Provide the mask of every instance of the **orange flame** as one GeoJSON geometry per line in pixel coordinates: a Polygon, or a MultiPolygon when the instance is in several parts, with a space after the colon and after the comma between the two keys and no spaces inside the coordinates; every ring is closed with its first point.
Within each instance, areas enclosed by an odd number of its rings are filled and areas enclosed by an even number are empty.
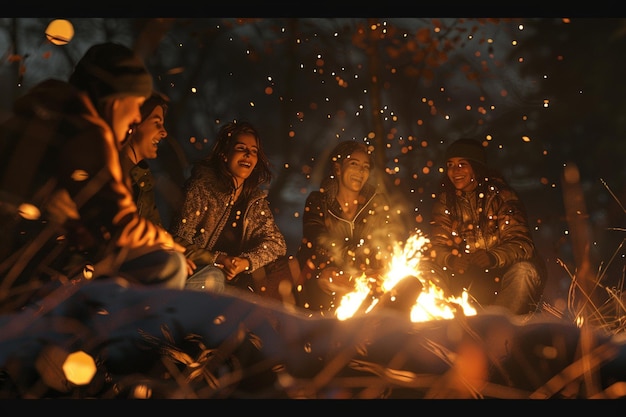
{"type": "MultiPolygon", "coordinates": [[[[467,316],[476,315],[476,310],[469,302],[469,294],[465,290],[460,297],[446,296],[444,290],[431,281],[423,278],[419,268],[422,255],[422,248],[430,241],[419,230],[408,238],[404,245],[396,244],[393,256],[389,264],[388,270],[382,278],[367,277],[363,274],[355,279],[355,289],[342,297],[335,313],[336,317],[340,320],[344,320],[353,316],[359,311],[370,312],[379,301],[380,297],[370,296],[372,292],[372,285],[376,285],[378,280],[383,280],[378,285],[383,294],[389,293],[399,282],[410,276],[417,277],[422,285],[422,289],[419,293],[410,311],[410,318],[412,322],[420,322],[441,319],[448,319],[453,318],[456,312],[461,312],[467,316]],[[364,308],[364,304],[369,295],[371,299],[370,305],[364,308]]],[[[392,302],[396,296],[391,295],[392,302]]]]}

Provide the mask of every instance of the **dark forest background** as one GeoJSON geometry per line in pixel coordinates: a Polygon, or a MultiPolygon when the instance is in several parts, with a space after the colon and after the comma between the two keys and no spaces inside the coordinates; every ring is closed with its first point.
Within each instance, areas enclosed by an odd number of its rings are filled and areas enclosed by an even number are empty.
{"type": "Polygon", "coordinates": [[[307,194],[320,185],[326,154],[340,139],[364,140],[374,146],[379,166],[375,176],[404,214],[408,234],[417,229],[428,234],[429,211],[441,174],[443,151],[456,138],[471,136],[487,141],[490,164],[501,171],[525,201],[537,244],[551,269],[545,300],[563,310],[575,265],[565,212],[561,177],[566,166],[577,166],[587,209],[592,260],[605,286],[620,286],[624,277],[624,238],[626,211],[622,205],[626,200],[625,127],[626,22],[619,18],[378,18],[374,17],[146,18],[69,18],[76,33],[66,45],[54,45],[45,36],[51,17],[0,18],[0,84],[0,119],[8,116],[13,100],[39,81],[50,77],[67,79],[79,58],[94,43],[113,40],[138,49],[155,78],[155,87],[172,100],[165,124],[169,135],[152,164],[159,187],[159,203],[166,220],[179,203],[180,189],[194,162],[208,153],[220,124],[234,119],[251,121],[260,129],[275,174],[268,192],[276,219],[288,242],[290,255],[297,251],[301,230],[300,217],[307,194]]]}

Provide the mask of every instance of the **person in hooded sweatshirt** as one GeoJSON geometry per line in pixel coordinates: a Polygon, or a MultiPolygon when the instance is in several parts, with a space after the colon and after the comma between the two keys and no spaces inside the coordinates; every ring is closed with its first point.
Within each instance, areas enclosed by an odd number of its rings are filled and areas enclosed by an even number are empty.
{"type": "Polygon", "coordinates": [[[497,171],[488,168],[485,149],[480,141],[472,138],[463,138],[450,143],[445,152],[445,168],[441,182],[441,189],[432,207],[430,223],[430,239],[432,259],[425,264],[424,269],[430,269],[437,281],[443,283],[451,293],[457,296],[464,290],[468,291],[471,299],[479,310],[491,305],[500,306],[517,315],[524,315],[537,310],[547,277],[546,265],[538,253],[532,237],[524,204],[515,191],[497,171]]]}
{"type": "Polygon", "coordinates": [[[119,152],[131,125],[141,122],[140,107],[153,91],[152,78],[141,59],[129,48],[120,44],[108,42],[91,46],[76,65],[68,82],[50,78],[36,85],[14,102],[13,113],[0,127],[0,232],[3,236],[0,251],[0,307],[10,310],[21,307],[42,283],[54,281],[63,283],[75,279],[119,276],[137,284],[154,284],[169,288],[182,288],[188,274],[182,248],[167,231],[139,215],[120,165],[119,152]]]}

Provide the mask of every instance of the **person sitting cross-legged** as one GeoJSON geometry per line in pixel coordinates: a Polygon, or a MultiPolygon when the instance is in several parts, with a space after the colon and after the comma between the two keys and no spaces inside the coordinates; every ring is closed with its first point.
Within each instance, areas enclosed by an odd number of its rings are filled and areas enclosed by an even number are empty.
{"type": "Polygon", "coordinates": [[[521,315],[534,312],[537,308],[547,279],[547,271],[545,263],[538,253],[533,240],[524,205],[515,191],[497,172],[488,169],[485,149],[479,140],[464,138],[451,143],[445,152],[445,170],[441,183],[442,188],[432,208],[430,223],[431,261],[424,261],[423,268],[433,273],[456,296],[466,289],[479,308],[491,305],[504,307],[514,314],[521,315]]]}
{"type": "Polygon", "coordinates": [[[252,278],[252,273],[285,255],[287,247],[285,239],[276,223],[265,192],[260,186],[270,183],[271,175],[269,161],[264,152],[260,135],[253,125],[244,121],[234,121],[224,124],[219,130],[216,141],[209,155],[196,163],[184,188],[184,199],[180,212],[175,215],[171,225],[171,231],[177,241],[187,248],[185,254],[193,273],[186,282],[185,289],[197,290],[222,291],[226,288],[258,293],[259,289],[252,278]]]}

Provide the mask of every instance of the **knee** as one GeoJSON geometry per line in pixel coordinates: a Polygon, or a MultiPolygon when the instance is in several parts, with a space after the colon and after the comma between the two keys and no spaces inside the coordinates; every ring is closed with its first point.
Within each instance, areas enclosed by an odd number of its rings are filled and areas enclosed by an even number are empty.
{"type": "Polygon", "coordinates": [[[222,270],[213,266],[205,266],[197,271],[187,279],[183,288],[192,290],[203,291],[221,292],[225,287],[226,277],[222,270]]]}
{"type": "Polygon", "coordinates": [[[542,291],[545,285],[545,278],[538,268],[531,262],[523,261],[512,265],[503,276],[503,286],[526,287],[530,292],[539,293],[542,291]]]}
{"type": "Polygon", "coordinates": [[[168,262],[168,268],[164,268],[164,270],[170,270],[169,279],[166,280],[166,287],[180,289],[184,288],[187,277],[187,269],[186,258],[182,253],[178,252],[172,252],[168,262]]]}

